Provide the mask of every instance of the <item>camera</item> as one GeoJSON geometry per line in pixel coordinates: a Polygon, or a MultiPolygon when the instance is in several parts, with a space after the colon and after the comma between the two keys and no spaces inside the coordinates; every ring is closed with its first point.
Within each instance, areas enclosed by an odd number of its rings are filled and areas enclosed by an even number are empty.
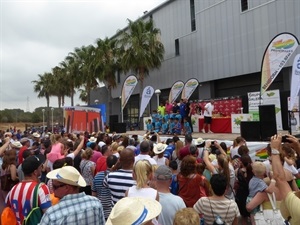
{"type": "Polygon", "coordinates": [[[156,133],[153,131],[150,132],[151,136],[152,135],[156,133]]]}
{"type": "Polygon", "coordinates": [[[289,136],[285,135],[283,136],[282,137],[282,142],[285,143],[286,142],[291,143],[293,142],[287,139],[288,137],[289,136]]]}
{"type": "Polygon", "coordinates": [[[214,145],[215,141],[211,141],[211,145],[214,145]]]}

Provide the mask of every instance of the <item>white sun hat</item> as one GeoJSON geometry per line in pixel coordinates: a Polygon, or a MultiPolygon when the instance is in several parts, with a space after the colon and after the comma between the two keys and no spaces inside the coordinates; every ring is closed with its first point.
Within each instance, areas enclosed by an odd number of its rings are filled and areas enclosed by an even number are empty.
{"type": "Polygon", "coordinates": [[[20,143],[22,142],[16,141],[15,141],[11,143],[12,146],[16,148],[20,148],[24,146],[20,143]]]}
{"type": "Polygon", "coordinates": [[[153,151],[155,154],[159,154],[164,152],[167,146],[167,145],[162,143],[158,143],[158,144],[154,146],[153,151]]]}
{"type": "Polygon", "coordinates": [[[200,137],[198,138],[194,141],[195,145],[200,145],[204,143],[202,142],[206,141],[200,137]]]}
{"type": "Polygon", "coordinates": [[[124,224],[138,225],[143,224],[151,220],[159,215],[162,209],[161,204],[157,201],[153,199],[149,198],[135,197],[125,197],[118,201],[113,208],[105,225],[126,225],[124,224]]]}
{"type": "Polygon", "coordinates": [[[35,131],[32,135],[33,137],[38,138],[40,137],[40,134],[36,132],[35,131]]]}
{"type": "Polygon", "coordinates": [[[93,142],[93,143],[97,141],[97,138],[96,138],[92,136],[92,138],[91,136],[88,140],[89,142],[93,142]]]}
{"type": "Polygon", "coordinates": [[[74,186],[85,187],[86,185],[86,183],[84,179],[80,174],[77,169],[72,166],[64,166],[64,167],[51,171],[47,174],[47,178],[59,181],[60,182],[74,186]]]}

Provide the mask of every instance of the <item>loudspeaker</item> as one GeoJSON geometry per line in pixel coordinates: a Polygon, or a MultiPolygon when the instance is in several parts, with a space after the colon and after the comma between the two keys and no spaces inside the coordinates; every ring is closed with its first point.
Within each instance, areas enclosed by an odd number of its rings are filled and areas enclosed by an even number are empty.
{"type": "Polygon", "coordinates": [[[109,118],[109,123],[118,123],[118,117],[120,116],[116,115],[110,115],[109,118]]]}
{"type": "Polygon", "coordinates": [[[110,130],[111,132],[122,133],[126,133],[126,123],[111,123],[110,126],[110,130]]]}
{"type": "Polygon", "coordinates": [[[269,141],[271,136],[272,136],[277,133],[276,114],[275,109],[275,105],[260,105],[259,108],[260,126],[261,136],[261,140],[265,141],[269,141]]]}
{"type": "Polygon", "coordinates": [[[259,141],[261,140],[260,129],[260,122],[258,121],[241,121],[240,127],[241,135],[247,141],[259,141]]]}

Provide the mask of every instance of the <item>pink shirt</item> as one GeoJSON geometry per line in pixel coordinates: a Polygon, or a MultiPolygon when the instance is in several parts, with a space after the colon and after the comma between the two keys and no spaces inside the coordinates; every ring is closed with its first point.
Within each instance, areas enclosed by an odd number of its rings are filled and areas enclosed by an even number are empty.
{"type": "Polygon", "coordinates": [[[95,163],[97,163],[98,158],[102,157],[102,153],[98,151],[94,150],[93,149],[93,154],[90,160],[95,163]]]}

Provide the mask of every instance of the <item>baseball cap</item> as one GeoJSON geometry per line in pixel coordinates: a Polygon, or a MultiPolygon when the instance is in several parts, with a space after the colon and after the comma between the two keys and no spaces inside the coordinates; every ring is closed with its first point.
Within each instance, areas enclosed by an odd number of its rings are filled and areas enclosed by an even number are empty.
{"type": "Polygon", "coordinates": [[[25,175],[33,173],[36,169],[38,169],[40,165],[44,162],[45,158],[43,155],[39,154],[39,155],[30,156],[25,159],[22,164],[22,169],[25,175]]]}
{"type": "Polygon", "coordinates": [[[170,180],[172,177],[172,173],[170,168],[165,165],[160,165],[162,166],[159,166],[155,172],[155,178],[158,180],[170,180]]]}

